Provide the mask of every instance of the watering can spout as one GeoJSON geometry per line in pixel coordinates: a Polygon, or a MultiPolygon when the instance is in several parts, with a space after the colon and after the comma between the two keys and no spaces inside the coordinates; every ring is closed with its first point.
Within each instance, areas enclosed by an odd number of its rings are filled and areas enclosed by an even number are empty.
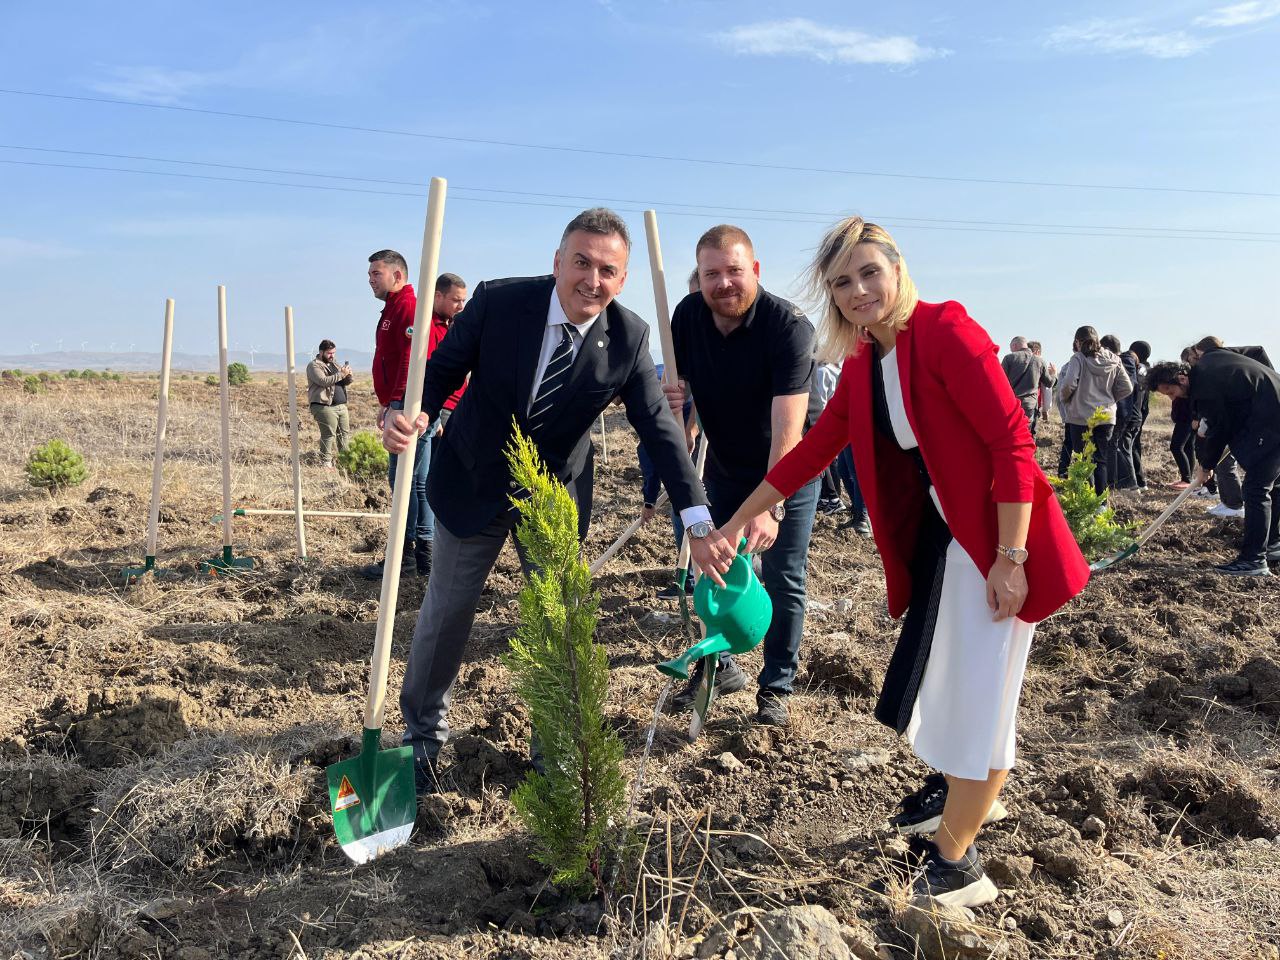
{"type": "Polygon", "coordinates": [[[667,676],[684,680],[689,678],[689,666],[702,658],[722,653],[745,653],[759,644],[767,631],[772,619],[772,605],[769,596],[753,571],[750,556],[739,552],[724,577],[725,586],[719,587],[708,577],[700,578],[695,589],[695,608],[707,631],[706,636],[680,656],[657,665],[657,670],[667,676]]]}
{"type": "Polygon", "coordinates": [[[729,641],[722,633],[709,634],[678,657],[657,665],[657,669],[665,675],[676,679],[689,680],[689,666],[704,657],[731,650],[729,641]]]}

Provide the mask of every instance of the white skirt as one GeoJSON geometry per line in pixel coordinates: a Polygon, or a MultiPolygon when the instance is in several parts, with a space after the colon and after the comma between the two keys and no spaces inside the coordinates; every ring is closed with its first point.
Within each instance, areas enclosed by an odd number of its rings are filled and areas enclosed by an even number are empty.
{"type": "Polygon", "coordinates": [[[991,770],[1006,770],[1015,766],[1016,715],[1026,664],[1035,626],[1016,617],[995,622],[986,601],[986,580],[960,544],[954,538],[947,547],[941,592],[928,660],[905,735],[917,755],[930,767],[957,778],[986,781],[991,770]]]}

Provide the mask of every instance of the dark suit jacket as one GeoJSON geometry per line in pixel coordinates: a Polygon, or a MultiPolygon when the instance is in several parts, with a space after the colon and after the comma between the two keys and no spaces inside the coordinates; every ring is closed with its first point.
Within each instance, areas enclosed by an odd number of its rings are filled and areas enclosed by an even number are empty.
{"type": "Polygon", "coordinates": [[[1208,351],[1191,370],[1189,396],[1196,417],[1208,422],[1208,430],[1203,447],[1198,453],[1204,466],[1210,469],[1218,463],[1227,444],[1238,461],[1246,470],[1280,446],[1280,375],[1260,363],[1230,349],[1208,351]]]}
{"type": "MultiPolygon", "coordinates": [[[[459,538],[474,536],[510,507],[509,497],[516,489],[505,457],[514,419],[523,430],[555,281],[551,276],[483,281],[427,362],[422,407],[434,422],[446,398],[454,393],[470,372],[470,382],[434,452],[428,483],[428,499],[438,521],[459,538]]],[[[544,427],[536,442],[549,471],[567,486],[579,506],[579,534],[584,537],[590,517],[594,451],[589,430],[614,397],[621,397],[628,418],[651,457],[676,510],[708,502],[685,447],[684,438],[662,392],[649,351],[647,324],[615,300],[592,326],[576,356],[558,417],[544,427]]]]}
{"type": "Polygon", "coordinates": [[[1246,346],[1226,347],[1227,350],[1240,354],[1258,362],[1270,369],[1275,369],[1265,349],[1259,345],[1250,345],[1246,346]]]}

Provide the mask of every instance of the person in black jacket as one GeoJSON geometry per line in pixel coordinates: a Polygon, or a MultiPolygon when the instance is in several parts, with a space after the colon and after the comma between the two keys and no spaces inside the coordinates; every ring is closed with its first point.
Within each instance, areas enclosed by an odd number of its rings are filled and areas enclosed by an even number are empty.
{"type": "Polygon", "coordinates": [[[696,476],[680,426],[670,412],[650,357],[646,322],[616,302],[625,281],[631,243],[625,223],[614,212],[597,207],[574,217],[563,233],[551,276],[482,282],[427,361],[420,416],[412,425],[401,413],[387,419],[383,443],[390,452],[400,453],[438,417],[445,401],[471,376],[431,464],[426,493],[437,519],[432,573],[413,636],[400,701],[406,727],[404,742],[413,746],[419,792],[434,789],[436,756],[448,737],[447,708],[484,583],[519,516],[509,499],[520,492],[504,455],[516,424],[533,441],[548,470],[567,487],[579,510],[579,536],[584,538],[590,518],[593,480],[592,426],[609,403],[619,396],[690,536],[693,560],[718,583],[736,551],[713,527],[705,493],[696,476]]]}
{"type": "Polygon", "coordinates": [[[1244,533],[1238,558],[1215,568],[1222,573],[1240,576],[1268,576],[1268,563],[1280,565],[1280,374],[1240,353],[1224,349],[1206,351],[1194,367],[1173,363],[1158,364],[1149,372],[1148,385],[1171,398],[1188,397],[1205,433],[1203,445],[1197,452],[1200,462],[1197,477],[1202,484],[1229,446],[1244,471],[1244,533]]]}
{"type": "Polygon", "coordinates": [[[1134,341],[1126,352],[1121,355],[1121,362],[1133,385],[1133,392],[1117,403],[1117,489],[1146,489],[1146,481],[1141,462],[1142,452],[1142,430],[1149,413],[1149,391],[1146,380],[1151,349],[1146,341],[1134,341]]]}

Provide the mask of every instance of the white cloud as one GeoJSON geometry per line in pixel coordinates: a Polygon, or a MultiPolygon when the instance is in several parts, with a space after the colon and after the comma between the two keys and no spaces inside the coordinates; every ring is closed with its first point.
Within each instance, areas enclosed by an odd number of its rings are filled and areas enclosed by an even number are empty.
{"type": "Polygon", "coordinates": [[[1247,0],[1247,1],[1216,8],[1207,14],[1195,19],[1195,24],[1200,26],[1225,28],[1250,25],[1280,16],[1280,3],[1275,0],[1247,0]]]}
{"type": "Polygon", "coordinates": [[[1131,53],[1162,59],[1184,58],[1193,55],[1208,46],[1213,41],[1180,30],[1157,32],[1144,28],[1135,20],[1110,20],[1096,19],[1081,23],[1061,26],[1053,30],[1047,38],[1047,45],[1063,49],[1084,49],[1107,53],[1131,53]]]}
{"type": "Polygon", "coordinates": [[[807,19],[796,18],[791,20],[769,21],[739,26],[716,35],[714,39],[734,53],[744,55],[808,57],[826,63],[910,65],[920,61],[949,55],[949,50],[921,46],[914,38],[906,36],[875,36],[854,30],[846,30],[823,26],[807,19]]]}

